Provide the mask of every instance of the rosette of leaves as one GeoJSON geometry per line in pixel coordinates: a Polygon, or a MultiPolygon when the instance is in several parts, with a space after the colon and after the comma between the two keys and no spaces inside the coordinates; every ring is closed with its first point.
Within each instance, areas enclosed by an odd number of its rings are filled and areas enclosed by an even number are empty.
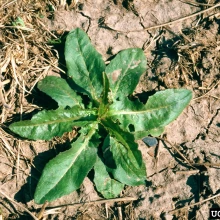
{"type": "Polygon", "coordinates": [[[10,125],[11,130],[22,137],[34,140],[49,140],[56,136],[61,136],[66,132],[70,132],[75,125],[80,129],[78,137],[71,145],[70,149],[59,154],[46,165],[37,186],[34,198],[36,203],[42,204],[46,201],[52,201],[79,188],[91,169],[94,169],[94,182],[98,191],[106,198],[114,198],[123,190],[124,184],[134,186],[145,184],[146,178],[146,169],[141,154],[135,141],[149,135],[157,136],[163,132],[165,126],[177,118],[193,97],[191,91],[184,89],[170,89],[158,92],[151,96],[145,104],[136,99],[131,97],[139,81],[140,77],[146,70],[146,59],[142,50],[137,48],[123,50],[106,66],[101,56],[94,48],[85,32],[78,28],[67,34],[65,45],[65,55],[67,70],[68,82],[60,77],[48,76],[38,83],[38,89],[47,94],[58,103],[58,110],[44,110],[33,116],[31,120],[16,122],[10,125]]]}

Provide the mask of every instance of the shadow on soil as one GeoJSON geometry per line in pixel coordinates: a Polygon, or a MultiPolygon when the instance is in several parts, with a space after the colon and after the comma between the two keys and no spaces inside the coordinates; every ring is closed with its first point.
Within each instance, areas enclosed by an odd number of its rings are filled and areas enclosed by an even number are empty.
{"type": "MultiPolygon", "coordinates": [[[[210,190],[208,186],[208,176],[205,175],[204,172],[200,171],[201,172],[195,175],[191,175],[188,179],[186,183],[187,185],[191,187],[191,191],[192,195],[191,198],[179,201],[176,203],[176,207],[179,208],[186,206],[188,206],[193,200],[193,203],[196,203],[200,201],[202,194],[205,198],[206,197],[211,194],[210,190]],[[205,192],[205,196],[204,194],[203,192],[205,192]]],[[[188,213],[188,218],[191,219],[195,219],[196,217],[196,215],[197,211],[201,208],[198,206],[192,206],[188,213]]]]}
{"type": "Polygon", "coordinates": [[[21,188],[15,195],[15,200],[22,203],[27,203],[33,199],[34,197],[34,193],[38,182],[42,172],[46,164],[52,159],[59,153],[64,151],[70,148],[70,144],[68,142],[64,144],[60,144],[56,145],[56,151],[53,149],[40,153],[35,157],[33,161],[33,165],[31,169],[30,176],[27,178],[26,183],[21,188]]]}

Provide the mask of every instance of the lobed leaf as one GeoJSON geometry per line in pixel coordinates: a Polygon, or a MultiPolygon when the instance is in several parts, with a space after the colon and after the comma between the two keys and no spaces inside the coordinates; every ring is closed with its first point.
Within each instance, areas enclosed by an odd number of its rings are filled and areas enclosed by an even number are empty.
{"type": "Polygon", "coordinates": [[[132,49],[127,49],[120,52],[110,63],[106,68],[106,73],[109,79],[111,91],[112,91],[112,98],[116,100],[118,98],[120,99],[131,94],[132,94],[138,83],[141,75],[146,71],[146,58],[143,51],[141,49],[135,48],[130,48],[132,49]]]}
{"type": "Polygon", "coordinates": [[[108,172],[107,172],[105,164],[102,162],[100,158],[98,158],[94,166],[95,175],[94,178],[94,182],[97,189],[106,199],[114,198],[118,196],[123,189],[125,185],[115,180],[110,177],[108,172]]]}
{"type": "Polygon", "coordinates": [[[57,102],[59,107],[65,108],[67,106],[72,107],[76,105],[82,106],[82,102],[81,98],[77,95],[75,91],[71,89],[71,87],[67,84],[66,80],[63,79],[59,77],[52,76],[48,76],[39,82],[37,86],[39,90],[40,90],[48,95],[57,102]]]}
{"type": "Polygon", "coordinates": [[[102,92],[103,88],[103,83],[102,74],[105,70],[105,64],[101,56],[92,45],[87,34],[82,30],[78,28],[70,32],[67,36],[65,46],[65,58],[68,71],[67,74],[74,82],[77,86],[78,91],[86,94],[92,99],[98,100],[102,92]]]}
{"type": "Polygon", "coordinates": [[[145,166],[143,162],[141,153],[138,149],[138,145],[134,141],[134,137],[131,133],[123,131],[116,123],[111,122],[111,120],[106,119],[101,122],[108,131],[109,131],[110,135],[106,137],[103,146],[103,154],[105,161],[104,161],[107,167],[109,172],[111,172],[115,179],[116,179],[122,183],[133,186],[136,186],[141,184],[145,184],[146,176],[146,171],[145,166]]]}
{"type": "Polygon", "coordinates": [[[73,143],[71,149],[68,150],[57,155],[54,159],[50,160],[44,169],[41,177],[39,181],[35,192],[34,199],[37,204],[42,204],[46,201],[52,201],[62,196],[70,193],[79,188],[87,174],[93,167],[96,161],[97,157],[97,148],[90,146],[89,142],[95,133],[97,128],[97,124],[94,124],[86,136],[80,136],[77,141],[73,143]]]}
{"type": "Polygon", "coordinates": [[[19,135],[23,137],[35,140],[49,140],[55,136],[62,136],[64,132],[68,132],[72,130],[73,126],[84,126],[93,122],[97,120],[96,111],[94,110],[84,110],[76,106],[70,109],[61,109],[45,111],[45,110],[40,112],[33,116],[31,120],[27,120],[13,123],[9,126],[10,130],[19,135]]]}
{"type": "Polygon", "coordinates": [[[162,132],[163,128],[178,117],[186,106],[187,106],[192,98],[192,93],[190,90],[182,89],[169,89],[162,91],[158,92],[149,98],[148,102],[145,105],[137,100],[133,102],[126,98],[122,101],[117,101],[112,104],[109,111],[108,116],[115,121],[119,119],[121,128],[134,132],[140,138],[141,132],[152,134],[162,132]]]}

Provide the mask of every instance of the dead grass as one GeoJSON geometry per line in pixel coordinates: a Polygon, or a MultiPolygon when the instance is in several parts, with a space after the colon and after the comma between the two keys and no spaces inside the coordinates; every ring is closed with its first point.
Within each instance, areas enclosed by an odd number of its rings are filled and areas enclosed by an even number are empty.
{"type": "Polygon", "coordinates": [[[40,79],[44,78],[53,67],[58,65],[58,58],[52,52],[51,47],[47,45],[47,41],[54,37],[52,33],[47,31],[42,21],[42,17],[48,17],[51,13],[47,11],[48,5],[48,1],[10,1],[2,2],[0,9],[0,45],[1,49],[0,54],[0,97],[1,103],[0,118],[1,122],[0,135],[0,145],[1,167],[3,171],[6,166],[8,173],[0,173],[1,183],[1,204],[5,209],[0,212],[3,219],[11,217],[19,215],[24,212],[29,213],[34,219],[34,215],[24,206],[18,203],[4,192],[5,185],[9,184],[15,177],[18,190],[20,186],[20,181],[24,181],[30,174],[31,167],[33,167],[32,162],[33,158],[29,158],[26,153],[23,152],[23,148],[20,146],[25,144],[7,130],[7,124],[15,120],[21,120],[24,115],[40,108],[36,105],[27,101],[27,97],[33,92],[35,86],[40,79]],[[20,24],[13,24],[18,18],[22,19],[25,26],[20,26],[20,24]],[[10,207],[15,207],[14,211],[10,207]]]}

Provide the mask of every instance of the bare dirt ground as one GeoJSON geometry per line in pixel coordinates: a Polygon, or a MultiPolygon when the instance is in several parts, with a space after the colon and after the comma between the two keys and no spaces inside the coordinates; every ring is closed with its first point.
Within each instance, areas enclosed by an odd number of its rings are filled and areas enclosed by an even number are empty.
{"type": "Polygon", "coordinates": [[[220,3],[216,0],[159,0],[97,0],[61,1],[10,0],[0,2],[0,118],[1,122],[0,129],[0,219],[138,219],[209,219],[209,208],[220,208],[220,50],[220,3]],[[147,169],[147,185],[137,187],[126,187],[117,200],[103,200],[96,191],[93,182],[87,177],[80,189],[47,205],[46,209],[34,203],[33,196],[36,185],[45,164],[58,153],[66,149],[66,142],[70,141],[70,133],[61,138],[55,138],[51,141],[31,141],[22,139],[11,132],[8,128],[9,124],[16,121],[29,118],[37,111],[43,108],[53,108],[52,104],[48,106],[47,100],[42,100],[40,92],[35,87],[37,82],[49,74],[65,75],[65,66],[62,55],[62,46],[51,46],[48,42],[58,40],[63,34],[79,26],[87,32],[93,44],[102,55],[106,61],[123,49],[134,47],[143,48],[148,61],[148,69],[137,88],[136,92],[146,96],[151,92],[171,88],[187,88],[193,90],[194,98],[178,119],[168,126],[156,145],[149,148],[142,140],[138,141],[147,169]]]}

